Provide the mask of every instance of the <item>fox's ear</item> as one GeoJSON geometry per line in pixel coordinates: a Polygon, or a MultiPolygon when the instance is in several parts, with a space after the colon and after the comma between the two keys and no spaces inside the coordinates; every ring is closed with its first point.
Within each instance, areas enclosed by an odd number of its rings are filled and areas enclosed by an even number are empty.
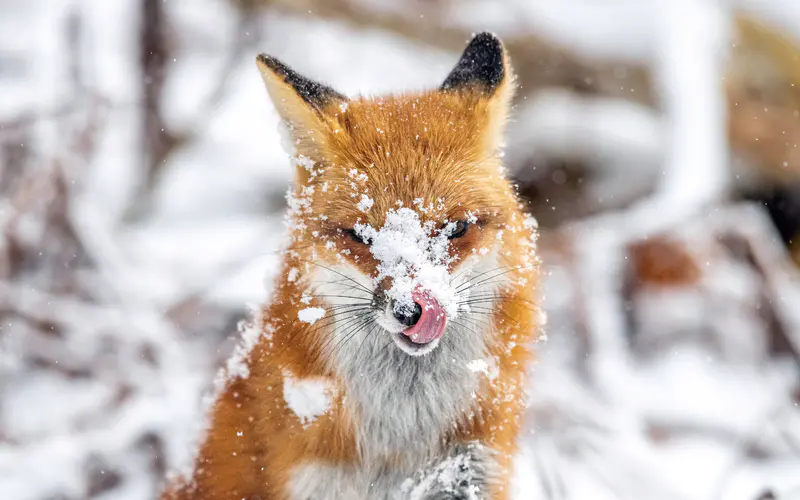
{"type": "Polygon", "coordinates": [[[332,105],[347,101],[346,97],[330,87],[306,78],[299,74],[277,59],[265,54],[261,54],[255,59],[270,96],[278,112],[289,128],[296,142],[298,152],[306,156],[314,157],[323,150],[326,138],[326,110],[332,105]]]}
{"type": "Polygon", "coordinates": [[[464,92],[477,93],[488,101],[488,122],[485,136],[487,149],[496,150],[502,147],[505,128],[516,86],[516,80],[506,51],[501,41],[493,34],[486,32],[475,35],[467,46],[458,62],[442,84],[440,90],[444,92],[464,92]]]}

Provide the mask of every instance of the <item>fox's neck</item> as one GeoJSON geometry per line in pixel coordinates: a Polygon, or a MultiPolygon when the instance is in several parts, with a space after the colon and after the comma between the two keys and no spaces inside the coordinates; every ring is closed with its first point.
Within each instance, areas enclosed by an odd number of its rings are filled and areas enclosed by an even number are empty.
{"type": "Polygon", "coordinates": [[[345,391],[346,405],[352,416],[360,451],[365,460],[402,454],[416,462],[436,452],[446,435],[474,409],[474,395],[479,389],[479,375],[470,369],[469,361],[486,358],[486,350],[483,340],[474,333],[454,327],[435,351],[420,357],[412,357],[398,349],[385,338],[368,341],[339,352],[335,360],[337,373],[345,391]]]}

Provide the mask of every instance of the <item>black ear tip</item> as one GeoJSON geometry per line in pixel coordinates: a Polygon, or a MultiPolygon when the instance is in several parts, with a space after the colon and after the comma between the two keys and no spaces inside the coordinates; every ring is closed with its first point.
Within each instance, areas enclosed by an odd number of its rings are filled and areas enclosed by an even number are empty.
{"type": "Polygon", "coordinates": [[[269,65],[269,61],[271,58],[270,56],[264,53],[261,53],[256,56],[256,60],[257,62],[262,64],[269,65]]]}
{"type": "Polygon", "coordinates": [[[478,50],[489,53],[494,53],[502,55],[503,51],[503,45],[501,40],[494,34],[490,32],[482,32],[475,35],[467,46],[467,50],[472,47],[476,50],[478,50]]]}
{"type": "Polygon", "coordinates": [[[321,107],[331,100],[338,100],[342,101],[347,100],[347,98],[327,85],[311,80],[299,74],[278,59],[267,54],[261,53],[256,58],[257,62],[264,65],[281,78],[287,84],[291,86],[300,97],[308,103],[317,107],[321,107]]]}
{"type": "Polygon", "coordinates": [[[486,91],[493,92],[502,82],[506,74],[503,44],[497,36],[489,32],[481,32],[474,36],[465,49],[459,61],[440,88],[444,90],[449,90],[474,86],[482,87],[486,91]]]}
{"type": "Polygon", "coordinates": [[[260,53],[256,58],[257,62],[262,64],[274,72],[285,77],[289,73],[293,72],[289,67],[276,58],[265,53],[260,53]]]}

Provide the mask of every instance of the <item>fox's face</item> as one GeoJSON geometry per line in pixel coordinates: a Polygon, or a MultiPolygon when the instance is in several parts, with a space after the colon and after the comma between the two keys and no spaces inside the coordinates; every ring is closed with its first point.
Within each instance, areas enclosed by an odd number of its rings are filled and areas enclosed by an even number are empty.
{"type": "Polygon", "coordinates": [[[290,197],[290,222],[293,240],[289,256],[297,264],[288,271],[288,281],[298,285],[308,309],[300,312],[300,321],[332,325],[336,333],[323,349],[355,339],[370,340],[374,346],[393,347],[413,357],[431,352],[447,337],[453,346],[468,336],[483,349],[490,340],[487,316],[504,289],[526,285],[518,272],[521,266],[534,264],[527,244],[531,230],[521,216],[514,192],[503,173],[499,153],[514,84],[504,49],[495,36],[484,34],[475,37],[439,90],[379,98],[349,99],[330,88],[302,77],[272,57],[259,56],[258,63],[271,96],[290,133],[298,179],[290,197]]]}

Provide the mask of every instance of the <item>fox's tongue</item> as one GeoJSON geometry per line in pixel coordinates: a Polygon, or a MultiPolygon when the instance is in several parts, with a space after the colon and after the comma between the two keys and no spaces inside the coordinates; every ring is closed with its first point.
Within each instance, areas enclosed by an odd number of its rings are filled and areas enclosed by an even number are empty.
{"type": "Polygon", "coordinates": [[[419,344],[426,344],[441,337],[444,331],[446,324],[446,316],[441,304],[426,291],[415,290],[412,294],[413,300],[420,305],[422,311],[418,322],[411,327],[401,332],[405,335],[414,343],[419,344]]]}

